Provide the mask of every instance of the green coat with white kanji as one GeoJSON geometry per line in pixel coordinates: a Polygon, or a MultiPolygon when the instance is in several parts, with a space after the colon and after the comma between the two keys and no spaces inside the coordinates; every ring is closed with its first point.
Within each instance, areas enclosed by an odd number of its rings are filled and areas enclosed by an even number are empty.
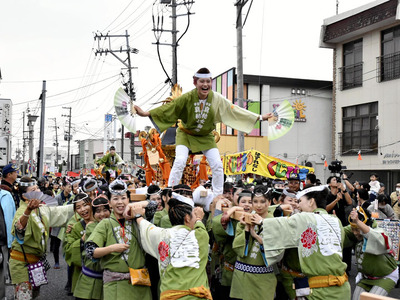
{"type": "MultiPolygon", "coordinates": [[[[277,283],[277,279],[275,273],[257,274],[241,271],[235,268],[233,275],[230,297],[233,298],[239,298],[245,300],[252,300],[256,299],[269,300],[273,300],[277,283]]],[[[237,261],[254,266],[266,267],[258,241],[250,235],[248,242],[246,245],[245,228],[243,224],[237,223],[235,238],[233,242],[233,249],[237,255],[237,261]]],[[[257,224],[254,229],[257,233],[260,228],[257,224]]],[[[273,218],[272,215],[268,214],[267,218],[273,218]]],[[[262,238],[264,232],[259,234],[262,238]]]]}
{"type": "MultiPolygon", "coordinates": [[[[87,276],[80,272],[74,291],[74,297],[82,299],[103,299],[103,283],[102,279],[94,278],[87,276]]],[[[83,248],[82,254],[85,267],[93,271],[98,272],[102,272],[101,266],[99,261],[92,260],[86,257],[86,253],[83,248]]],[[[91,223],[86,226],[85,235],[85,240],[88,240],[95,227],[97,226],[98,222],[94,221],[96,222],[91,223]]]]}
{"type": "MultiPolygon", "coordinates": [[[[127,240],[126,244],[130,245],[129,249],[121,253],[113,252],[101,258],[100,262],[102,269],[114,272],[129,273],[128,264],[130,268],[137,269],[143,268],[145,264],[145,258],[144,253],[140,245],[138,235],[136,231],[136,224],[133,225],[131,220],[125,222],[125,236],[127,240]]],[[[107,300],[125,299],[138,300],[151,300],[151,292],[149,287],[136,285],[132,286],[128,280],[122,280],[120,281],[114,281],[104,284],[103,291],[104,299],[107,300]]],[[[106,247],[117,243],[124,243],[124,240],[121,234],[122,228],[113,213],[109,219],[103,219],[94,229],[88,240],[94,243],[99,247],[106,247]],[[112,232],[114,231],[118,241],[117,242],[112,232]]]]}
{"type": "MultiPolygon", "coordinates": [[[[201,221],[197,221],[193,230],[184,225],[177,225],[167,229],[158,227],[143,219],[139,226],[142,245],[145,251],[158,260],[159,266],[161,283],[160,288],[161,293],[170,290],[186,290],[191,288],[203,286],[209,289],[206,267],[208,261],[209,245],[209,237],[205,227],[201,221]]],[[[186,300],[193,299],[200,299],[194,296],[186,296],[181,298],[186,300]]]]}
{"type": "Polygon", "coordinates": [[[193,89],[167,104],[150,110],[150,118],[158,131],[162,132],[175,124],[180,119],[184,128],[192,133],[190,135],[177,128],[176,137],[176,145],[185,145],[194,152],[199,152],[213,148],[217,148],[212,132],[216,127],[217,123],[222,122],[226,125],[235,129],[250,133],[260,116],[237,106],[218,93],[210,91],[204,108],[200,111],[200,104],[197,89],[193,89]]]}
{"type": "Polygon", "coordinates": [[[350,224],[344,228],[346,236],[345,245],[347,247],[355,246],[356,261],[358,272],[367,276],[379,278],[380,279],[370,279],[364,276],[363,275],[358,283],[356,277],[356,284],[368,291],[374,286],[378,286],[384,289],[389,293],[395,287],[396,282],[389,278],[386,277],[394,272],[398,272],[397,268],[397,264],[386,243],[383,230],[377,228],[375,229],[371,228],[369,232],[363,235],[363,241],[358,241],[352,232],[350,224]]]}
{"type": "MultiPolygon", "coordinates": [[[[47,246],[47,242],[49,235],[49,231],[50,227],[60,227],[65,225],[73,213],[73,205],[63,206],[55,206],[51,207],[44,205],[32,211],[28,219],[23,236],[17,233],[15,226],[17,222],[23,214],[27,207],[27,202],[21,201],[18,209],[14,217],[13,222],[12,234],[17,238],[12,243],[12,250],[22,252],[22,246],[25,253],[34,255],[41,258],[46,252],[47,246]]],[[[10,272],[13,284],[29,281],[28,271],[25,262],[17,260],[11,258],[9,262],[10,266],[10,272]]]]}
{"type": "MultiPolygon", "coordinates": [[[[284,217],[269,219],[264,219],[263,224],[264,230],[263,241],[266,260],[269,265],[275,264],[282,259],[285,249],[297,248],[301,270],[307,277],[335,275],[333,276],[341,276],[345,274],[347,265],[342,260],[342,253],[344,237],[344,231],[340,221],[336,216],[330,215],[323,209],[317,209],[312,213],[306,212],[298,213],[290,217],[284,217]]],[[[342,286],[333,286],[321,288],[314,288],[308,298],[309,300],[320,299],[350,299],[350,285],[347,280],[342,286]]]]}

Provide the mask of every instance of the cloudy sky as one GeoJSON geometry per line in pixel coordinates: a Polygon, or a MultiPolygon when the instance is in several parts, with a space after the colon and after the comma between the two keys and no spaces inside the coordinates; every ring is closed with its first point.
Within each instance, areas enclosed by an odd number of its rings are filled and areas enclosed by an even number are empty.
{"type": "MultiPolygon", "coordinates": [[[[163,16],[163,29],[171,29],[170,8],[150,0],[71,0],[67,1],[51,0],[2,0],[0,6],[0,66],[2,77],[0,84],[0,98],[10,98],[13,103],[13,117],[12,122],[13,148],[22,147],[22,113],[28,109],[33,114],[40,114],[40,105],[38,98],[41,93],[43,79],[47,81],[46,122],[45,146],[52,146],[55,131],[49,127],[55,124],[48,118],[56,118],[61,140],[67,119],[61,115],[67,113],[63,106],[72,106],[73,140],[103,137],[104,113],[113,113],[113,96],[123,80],[119,73],[127,74],[121,62],[111,55],[94,56],[94,50],[110,48],[108,40],[94,41],[95,33],[122,35],[128,30],[130,46],[138,49],[140,53],[132,55],[134,85],[137,93],[137,103],[148,110],[154,103],[168,96],[169,88],[164,82],[166,78],[158,59],[155,43],[152,17],[163,16]]],[[[247,3],[242,16],[248,15],[243,34],[244,73],[249,74],[325,80],[332,80],[332,50],[318,48],[320,29],[323,20],[336,14],[336,0],[274,1],[261,0],[247,3]]],[[[199,67],[207,66],[215,76],[236,65],[236,9],[232,0],[197,0],[191,7],[190,25],[187,32],[179,42],[178,55],[178,81],[185,92],[192,88],[191,76],[199,67]]],[[[364,0],[339,0],[339,14],[372,1],[364,0]]],[[[160,46],[160,55],[167,72],[171,77],[171,46],[160,46]]],[[[185,15],[177,19],[179,36],[185,31],[188,20],[185,15]]],[[[119,49],[126,44],[125,38],[111,39],[111,49],[119,49]]],[[[160,43],[171,43],[171,33],[163,32],[160,38],[160,43]]],[[[39,118],[36,124],[35,147],[39,144],[39,118]]],[[[187,10],[183,5],[178,7],[178,14],[186,14],[187,10]]],[[[137,125],[140,130],[149,123],[142,119],[137,125]]],[[[77,153],[76,143],[72,143],[72,153],[77,153]]],[[[62,141],[61,148],[66,150],[66,142],[62,141]]],[[[122,53],[118,54],[122,60],[127,57],[122,53]]]]}

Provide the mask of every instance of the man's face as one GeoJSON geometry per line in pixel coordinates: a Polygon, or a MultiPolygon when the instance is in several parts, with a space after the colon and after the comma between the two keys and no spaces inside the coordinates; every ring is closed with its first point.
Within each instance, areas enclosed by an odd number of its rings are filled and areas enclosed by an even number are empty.
{"type": "Polygon", "coordinates": [[[12,172],[8,173],[8,175],[7,175],[9,180],[12,182],[15,182],[17,178],[18,174],[17,175],[17,171],[12,172]]]}
{"type": "Polygon", "coordinates": [[[116,155],[115,154],[115,150],[110,150],[111,157],[112,156],[116,155]]]}
{"type": "Polygon", "coordinates": [[[300,187],[300,182],[297,180],[289,180],[288,185],[288,189],[294,191],[299,191],[300,187]]]}
{"type": "Polygon", "coordinates": [[[332,177],[330,183],[328,184],[332,187],[337,187],[337,178],[336,177],[332,177]]]}
{"type": "Polygon", "coordinates": [[[66,194],[67,192],[67,194],[71,193],[72,189],[72,186],[69,184],[68,184],[64,186],[64,190],[66,194]]]}
{"type": "Polygon", "coordinates": [[[197,90],[198,95],[200,99],[205,99],[207,98],[212,86],[212,82],[211,78],[200,78],[196,80],[195,81],[194,83],[197,90]]]}

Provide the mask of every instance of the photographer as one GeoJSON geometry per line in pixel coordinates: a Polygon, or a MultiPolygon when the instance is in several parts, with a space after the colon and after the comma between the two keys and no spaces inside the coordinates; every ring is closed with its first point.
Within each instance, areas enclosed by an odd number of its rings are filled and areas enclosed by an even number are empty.
{"type": "Polygon", "coordinates": [[[353,206],[353,201],[348,193],[344,184],[342,184],[340,178],[335,176],[331,176],[326,180],[330,190],[330,192],[328,196],[326,209],[328,213],[333,213],[334,210],[336,215],[342,222],[343,227],[349,224],[347,219],[345,210],[346,206],[353,206]]]}
{"type": "MultiPolygon", "coordinates": [[[[330,190],[329,194],[327,198],[327,202],[326,211],[330,214],[336,214],[336,215],[342,223],[343,227],[349,224],[348,217],[353,207],[353,201],[350,196],[346,189],[345,184],[341,183],[340,177],[330,176],[327,181],[330,190]]],[[[351,268],[351,248],[344,248],[343,251],[343,260],[347,265],[346,273],[350,272],[351,268]]]]}
{"type": "Polygon", "coordinates": [[[395,218],[398,219],[400,218],[400,183],[397,183],[396,185],[396,189],[395,191],[391,193],[390,197],[391,201],[391,205],[393,209],[395,214],[395,218]]]}

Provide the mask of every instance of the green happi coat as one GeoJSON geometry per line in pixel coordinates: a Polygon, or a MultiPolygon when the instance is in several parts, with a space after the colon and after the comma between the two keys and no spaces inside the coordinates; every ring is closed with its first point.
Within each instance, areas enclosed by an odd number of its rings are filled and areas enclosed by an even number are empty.
{"type": "MultiPolygon", "coordinates": [[[[233,242],[233,249],[237,255],[237,260],[233,274],[233,276],[230,297],[246,300],[262,299],[265,300],[273,300],[276,287],[277,281],[273,266],[266,266],[262,254],[262,250],[261,246],[256,239],[249,235],[248,240],[246,240],[245,226],[240,223],[237,223],[235,238],[233,242]],[[245,272],[238,269],[240,264],[247,267],[252,272],[245,272]],[[254,272],[262,269],[266,269],[268,273],[263,272],[258,274],[254,272]]],[[[259,232],[260,228],[257,224],[255,228],[256,233],[259,232]]],[[[262,232],[258,234],[262,237],[266,233],[262,232]]],[[[267,218],[272,218],[272,215],[268,214],[267,218]]]]}
{"type": "Polygon", "coordinates": [[[375,229],[371,228],[369,232],[363,235],[363,241],[358,241],[352,232],[350,224],[344,228],[346,236],[345,246],[350,247],[355,245],[355,249],[357,268],[359,273],[356,279],[356,284],[368,291],[374,286],[378,286],[384,289],[389,293],[395,287],[396,283],[395,281],[387,277],[389,275],[394,272],[398,272],[397,268],[397,264],[386,243],[382,230],[378,228],[375,229]]]}
{"type": "MultiPolygon", "coordinates": [[[[27,207],[27,203],[22,200],[13,220],[13,225],[12,234],[16,237],[12,244],[12,250],[22,252],[21,244],[25,253],[33,254],[38,257],[42,257],[46,252],[47,246],[47,242],[49,235],[49,231],[50,227],[60,227],[65,225],[73,213],[73,205],[61,206],[54,206],[50,207],[45,205],[41,206],[37,209],[33,210],[30,215],[23,235],[18,234],[15,228],[15,224],[23,214],[27,207]]],[[[10,258],[10,271],[13,284],[29,281],[29,278],[26,263],[21,261],[10,258]]]]}
{"type": "Polygon", "coordinates": [[[172,228],[172,225],[170,221],[169,216],[167,213],[166,215],[161,218],[159,225],[159,227],[164,228],[172,228]]]}
{"type": "Polygon", "coordinates": [[[223,262],[221,266],[222,272],[221,285],[226,286],[231,286],[233,274],[233,268],[232,268],[235,264],[237,256],[235,251],[232,248],[233,241],[235,236],[235,232],[238,221],[231,219],[228,224],[226,230],[221,224],[221,219],[224,214],[220,214],[212,219],[212,230],[215,240],[222,251],[223,257],[223,262]]]}
{"type": "MultiPolygon", "coordinates": [[[[158,260],[160,273],[161,283],[160,287],[161,293],[170,290],[186,290],[191,288],[203,286],[209,288],[206,271],[206,267],[208,260],[209,244],[209,237],[204,225],[201,221],[196,222],[193,230],[184,225],[178,225],[168,229],[160,228],[155,226],[146,220],[142,220],[139,226],[141,239],[144,250],[158,260]]],[[[181,298],[182,300],[195,299],[200,299],[193,296],[186,296],[181,298]]]]}
{"type": "Polygon", "coordinates": [[[112,157],[111,153],[107,153],[101,158],[96,161],[97,164],[105,164],[104,171],[111,170],[109,169],[116,171],[118,168],[118,164],[123,164],[124,162],[120,156],[116,153],[112,157]]]}
{"type": "MultiPolygon", "coordinates": [[[[103,293],[103,283],[102,279],[95,278],[87,276],[80,272],[74,291],[74,297],[82,299],[102,299],[103,293]]],[[[86,253],[83,248],[82,254],[84,265],[87,268],[93,271],[98,273],[102,272],[101,266],[99,261],[95,261],[90,259],[86,257],[86,253]]],[[[85,240],[88,240],[95,227],[97,226],[98,222],[94,221],[96,222],[91,223],[86,226],[85,235],[85,240]]]]}
{"type": "Polygon", "coordinates": [[[81,272],[81,249],[80,245],[81,243],[81,239],[85,232],[85,229],[82,224],[82,220],[75,223],[72,228],[71,232],[66,234],[65,256],[67,264],[73,268],[72,281],[71,290],[74,294],[75,287],[78,279],[81,272]]]}
{"type": "Polygon", "coordinates": [[[165,216],[168,215],[168,211],[165,207],[163,210],[159,211],[157,211],[154,215],[153,220],[153,224],[157,226],[160,226],[161,219],[165,216]]]}
{"type": "MultiPolygon", "coordinates": [[[[304,212],[296,214],[290,217],[284,217],[269,219],[264,219],[263,225],[264,229],[263,241],[266,259],[268,264],[274,264],[282,259],[285,249],[297,248],[300,265],[302,273],[308,277],[333,275],[338,276],[344,275],[346,270],[346,265],[342,260],[342,253],[344,237],[344,231],[340,221],[336,216],[328,215],[324,209],[317,209],[312,213],[304,212]]],[[[307,296],[310,300],[317,299],[350,299],[350,285],[347,280],[342,286],[333,286],[313,289],[311,295],[307,296]]]]}
{"type": "MultiPolygon", "coordinates": [[[[132,221],[128,220],[125,223],[124,228],[126,240],[126,244],[130,245],[129,249],[121,253],[114,252],[105,256],[100,259],[100,263],[103,270],[108,270],[114,272],[125,273],[129,273],[128,264],[130,268],[137,269],[143,268],[145,264],[145,258],[144,253],[138,241],[138,234],[136,230],[136,224],[132,225],[132,221]]],[[[122,280],[118,281],[113,281],[106,283],[103,287],[104,300],[130,299],[147,300],[151,300],[151,292],[149,287],[136,285],[132,286],[128,280],[122,280]]],[[[105,247],[116,243],[116,240],[113,234],[113,229],[119,243],[124,243],[123,237],[121,236],[122,228],[114,214],[113,213],[109,219],[104,219],[95,227],[87,242],[93,242],[99,247],[105,247]]]]}
{"type": "Polygon", "coordinates": [[[214,137],[212,133],[217,123],[222,122],[228,126],[242,131],[247,133],[251,132],[260,116],[235,105],[218,93],[210,91],[204,108],[200,112],[200,104],[197,89],[193,89],[167,104],[150,110],[150,118],[158,131],[162,132],[175,124],[180,119],[184,128],[192,134],[186,133],[180,129],[177,129],[176,136],[176,145],[184,145],[194,152],[199,152],[213,148],[217,148],[214,137]]]}

